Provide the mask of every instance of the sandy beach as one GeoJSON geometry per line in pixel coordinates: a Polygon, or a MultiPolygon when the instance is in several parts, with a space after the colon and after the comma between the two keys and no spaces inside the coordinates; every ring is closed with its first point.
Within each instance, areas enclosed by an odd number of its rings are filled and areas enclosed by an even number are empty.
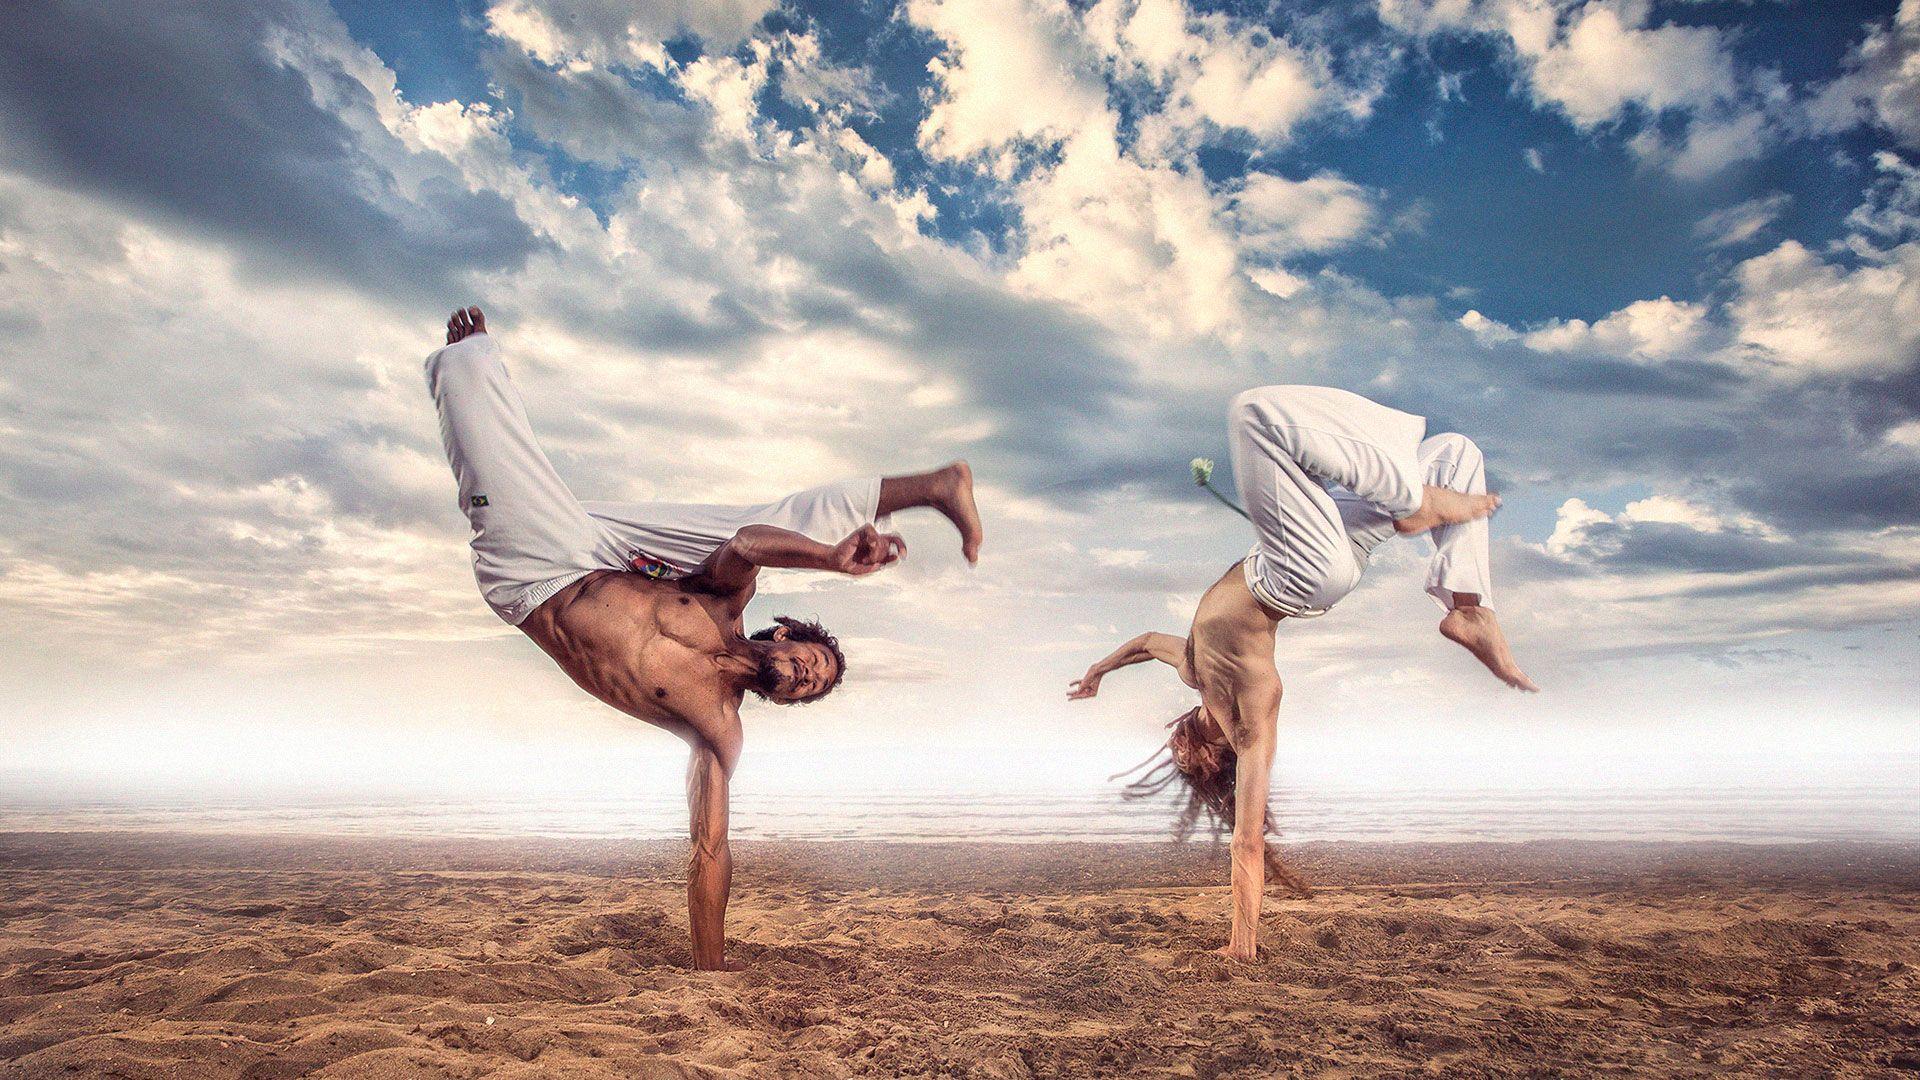
{"type": "Polygon", "coordinates": [[[1232,966],[1209,952],[1223,940],[1225,893],[1219,852],[1148,845],[740,844],[730,930],[742,973],[688,972],[678,845],[607,842],[369,840],[110,834],[0,834],[0,1077],[579,1076],[1172,1076],[1909,1075],[1920,1066],[1920,850],[1858,845],[1775,847],[1655,844],[1301,845],[1292,859],[1320,889],[1312,899],[1270,898],[1260,963],[1232,966]]]}

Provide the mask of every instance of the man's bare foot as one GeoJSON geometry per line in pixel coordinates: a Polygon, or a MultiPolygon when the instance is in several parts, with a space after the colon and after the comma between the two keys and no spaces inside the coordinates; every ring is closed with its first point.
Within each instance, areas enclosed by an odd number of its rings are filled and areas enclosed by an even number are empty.
{"type": "Polygon", "coordinates": [[[949,518],[961,535],[963,555],[970,564],[977,564],[980,548],[983,541],[983,530],[974,497],[972,472],[967,462],[961,459],[940,470],[933,500],[933,507],[949,518]]]}
{"type": "Polygon", "coordinates": [[[1438,625],[1442,635],[1466,648],[1497,677],[1512,687],[1527,692],[1538,692],[1539,688],[1519,668],[1493,610],[1480,606],[1461,606],[1450,611],[1438,625]]]}
{"type": "Polygon", "coordinates": [[[1462,523],[1490,516],[1502,504],[1498,494],[1468,494],[1432,485],[1425,485],[1422,506],[1411,515],[1394,521],[1395,530],[1403,534],[1417,534],[1439,526],[1462,523]]]}
{"type": "Polygon", "coordinates": [[[1229,960],[1241,962],[1254,962],[1257,958],[1257,947],[1241,950],[1230,944],[1214,950],[1214,954],[1229,960]]]}
{"type": "Polygon", "coordinates": [[[484,313],[476,306],[455,310],[447,323],[447,344],[453,344],[473,334],[487,332],[484,313]]]}

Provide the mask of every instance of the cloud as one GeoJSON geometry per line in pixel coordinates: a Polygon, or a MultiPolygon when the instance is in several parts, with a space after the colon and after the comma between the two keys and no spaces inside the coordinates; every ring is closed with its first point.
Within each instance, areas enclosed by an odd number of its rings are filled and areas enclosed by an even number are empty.
{"type": "Polygon", "coordinates": [[[1859,235],[1849,239],[1848,246],[1858,254],[1873,255],[1874,242],[1887,243],[1920,236],[1920,170],[1893,151],[1878,151],[1872,158],[1878,175],[1864,202],[1849,213],[1846,222],[1859,235]]]}
{"type": "Polygon", "coordinates": [[[1374,224],[1374,204],[1365,188],[1331,173],[1321,173],[1301,181],[1258,172],[1249,174],[1230,195],[1228,203],[1243,249],[1279,260],[1303,252],[1323,252],[1343,246],[1365,235],[1374,224]]]}
{"type": "Polygon", "coordinates": [[[41,3],[14,13],[0,46],[0,124],[13,166],[52,183],[83,185],[139,210],[242,246],[256,272],[279,276],[351,278],[417,299],[445,293],[474,274],[519,268],[541,246],[507,200],[493,192],[472,190],[434,160],[420,157],[377,125],[377,103],[349,69],[357,51],[336,23],[294,2],[177,5],[154,2],[122,10],[90,4],[41,3]],[[280,45],[295,36],[313,42],[305,51],[280,45]]]}
{"type": "Polygon", "coordinates": [[[1752,515],[1729,515],[1699,503],[1674,495],[1658,495],[1628,503],[1618,514],[1609,515],[1576,498],[1568,500],[1558,509],[1555,528],[1542,547],[1552,555],[1614,570],[1675,570],[1729,574],[1842,560],[1832,548],[1793,545],[1752,515]]]}
{"type": "Polygon", "coordinates": [[[1347,85],[1334,77],[1326,53],[1277,33],[1259,22],[1235,20],[1220,12],[1194,14],[1179,0],[1103,0],[1087,13],[1088,28],[1114,64],[1119,78],[1142,78],[1155,89],[1159,101],[1143,125],[1145,141],[1158,152],[1187,145],[1204,131],[1242,132],[1267,145],[1284,142],[1306,118],[1331,110],[1352,117],[1365,117],[1379,89],[1365,81],[1347,85]]]}
{"type": "Polygon", "coordinates": [[[913,0],[904,8],[908,19],[938,36],[946,52],[929,63],[938,91],[920,128],[920,144],[938,157],[962,158],[991,151],[1011,142],[1028,139],[1060,140],[1086,128],[1107,124],[1105,87],[1091,70],[1092,54],[1076,29],[1076,16],[1062,0],[913,0]]]}
{"type": "Polygon", "coordinates": [[[1847,58],[1848,71],[1817,90],[1806,103],[1804,123],[1819,134],[1843,131],[1863,123],[1886,130],[1908,148],[1920,149],[1920,0],[1902,0],[1890,22],[1874,25],[1847,58]]]}
{"type": "Polygon", "coordinates": [[[1656,300],[1637,301],[1591,324],[1579,319],[1553,322],[1523,335],[1525,345],[1542,352],[1591,352],[1614,356],[1640,363],[1654,363],[1697,354],[1712,332],[1704,304],[1678,302],[1664,296],[1656,300]]]}
{"type": "Polygon", "coordinates": [[[547,65],[583,68],[613,64],[662,66],[667,61],[662,43],[689,34],[721,53],[739,43],[777,4],[777,0],[575,0],[501,0],[488,6],[484,16],[489,31],[547,65]]]}
{"type": "Polygon", "coordinates": [[[1616,121],[1632,106],[1656,114],[1670,109],[1701,110],[1732,99],[1738,90],[1734,67],[1718,30],[1674,25],[1647,27],[1650,4],[1596,0],[1574,8],[1562,20],[1554,9],[1543,5],[1517,4],[1507,6],[1506,28],[1518,56],[1528,67],[1531,87],[1538,100],[1560,108],[1578,127],[1589,128],[1616,121]]]}
{"type": "Polygon", "coordinates": [[[1920,243],[1910,243],[1876,255],[1872,261],[1850,268],[1821,259],[1798,242],[1789,240],[1767,253],[1742,262],[1733,273],[1738,292],[1728,309],[1738,342],[1790,373],[1835,374],[1896,370],[1912,366],[1920,352],[1920,243]]]}
{"type": "Polygon", "coordinates": [[[1780,124],[1770,113],[1785,106],[1771,73],[1744,71],[1736,61],[1726,30],[1670,22],[1654,25],[1649,0],[1587,0],[1573,4],[1542,0],[1379,0],[1378,9],[1384,23],[1414,36],[1485,35],[1504,43],[1516,71],[1516,82],[1538,108],[1556,111],[1582,132],[1621,127],[1634,132],[1629,144],[1641,157],[1684,178],[1699,179],[1760,154],[1780,124]]]}
{"type": "Polygon", "coordinates": [[[1776,221],[1793,199],[1785,192],[1775,192],[1738,203],[1710,213],[1695,224],[1694,233],[1710,248],[1723,248],[1737,246],[1755,238],[1776,221]]]}

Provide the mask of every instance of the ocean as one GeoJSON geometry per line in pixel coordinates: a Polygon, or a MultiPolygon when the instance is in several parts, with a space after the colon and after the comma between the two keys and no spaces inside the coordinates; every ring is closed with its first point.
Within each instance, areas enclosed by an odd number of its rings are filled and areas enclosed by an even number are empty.
{"type": "MultiPolygon", "coordinates": [[[[1286,841],[1508,841],[1555,839],[1792,842],[1847,840],[1920,842],[1920,804],[1910,770],[1896,768],[1850,779],[1822,778],[1817,782],[1606,784],[1536,786],[1412,786],[1294,781],[1275,791],[1274,819],[1286,841]]],[[[0,783],[0,831],[148,831],[426,837],[666,838],[685,835],[686,803],[677,782],[636,783],[632,794],[503,791],[447,793],[254,789],[116,790],[16,780],[0,783]]],[[[964,782],[938,787],[892,785],[863,790],[789,779],[778,783],[735,783],[732,834],[740,839],[1035,842],[1050,841],[1153,842],[1167,839],[1176,815],[1171,800],[1122,801],[1118,784],[1080,781],[1045,790],[1028,783],[964,782]]]]}

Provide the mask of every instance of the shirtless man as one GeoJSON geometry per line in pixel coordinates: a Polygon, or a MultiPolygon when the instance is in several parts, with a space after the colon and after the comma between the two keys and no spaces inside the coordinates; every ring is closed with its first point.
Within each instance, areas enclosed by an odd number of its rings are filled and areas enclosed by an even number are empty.
{"type": "Polygon", "coordinates": [[[1518,667],[1492,609],[1487,518],[1499,505],[1499,496],[1486,493],[1484,459],[1474,443],[1457,433],[1424,438],[1426,420],[1337,389],[1275,385],[1249,391],[1234,399],[1227,420],[1237,486],[1259,538],[1251,553],[1207,589],[1196,610],[1188,637],[1143,633],[1098,662],[1068,688],[1071,700],[1094,697],[1105,674],[1128,665],[1159,659],[1200,694],[1201,704],[1175,721],[1166,759],[1130,790],[1156,792],[1177,777],[1189,786],[1189,814],[1204,812],[1231,829],[1231,934],[1223,954],[1236,960],[1254,960],[1265,870],[1284,872],[1268,845],[1268,797],[1282,687],[1274,658],[1279,622],[1322,615],[1356,586],[1374,548],[1392,536],[1430,533],[1436,545],[1425,588],[1446,610],[1439,633],[1466,648],[1504,683],[1527,692],[1538,689],[1518,667]]]}
{"type": "Polygon", "coordinates": [[[692,843],[688,888],[693,964],[701,970],[725,969],[724,917],[732,872],[728,833],[729,782],[743,745],[739,705],[749,689],[771,703],[796,704],[819,699],[840,683],[845,663],[835,637],[817,624],[786,618],[748,637],[741,622],[761,568],[797,568],[863,576],[893,564],[906,554],[901,537],[884,532],[886,514],[918,506],[943,513],[960,530],[963,556],[975,563],[983,535],[965,462],[921,475],[859,479],[818,487],[760,506],[578,502],[542,453],[479,307],[455,311],[447,326],[447,344],[426,359],[427,380],[439,413],[442,440],[457,481],[460,506],[470,519],[475,574],[484,598],[500,617],[524,631],[583,689],[614,708],[678,735],[692,747],[687,783],[692,843]]]}

